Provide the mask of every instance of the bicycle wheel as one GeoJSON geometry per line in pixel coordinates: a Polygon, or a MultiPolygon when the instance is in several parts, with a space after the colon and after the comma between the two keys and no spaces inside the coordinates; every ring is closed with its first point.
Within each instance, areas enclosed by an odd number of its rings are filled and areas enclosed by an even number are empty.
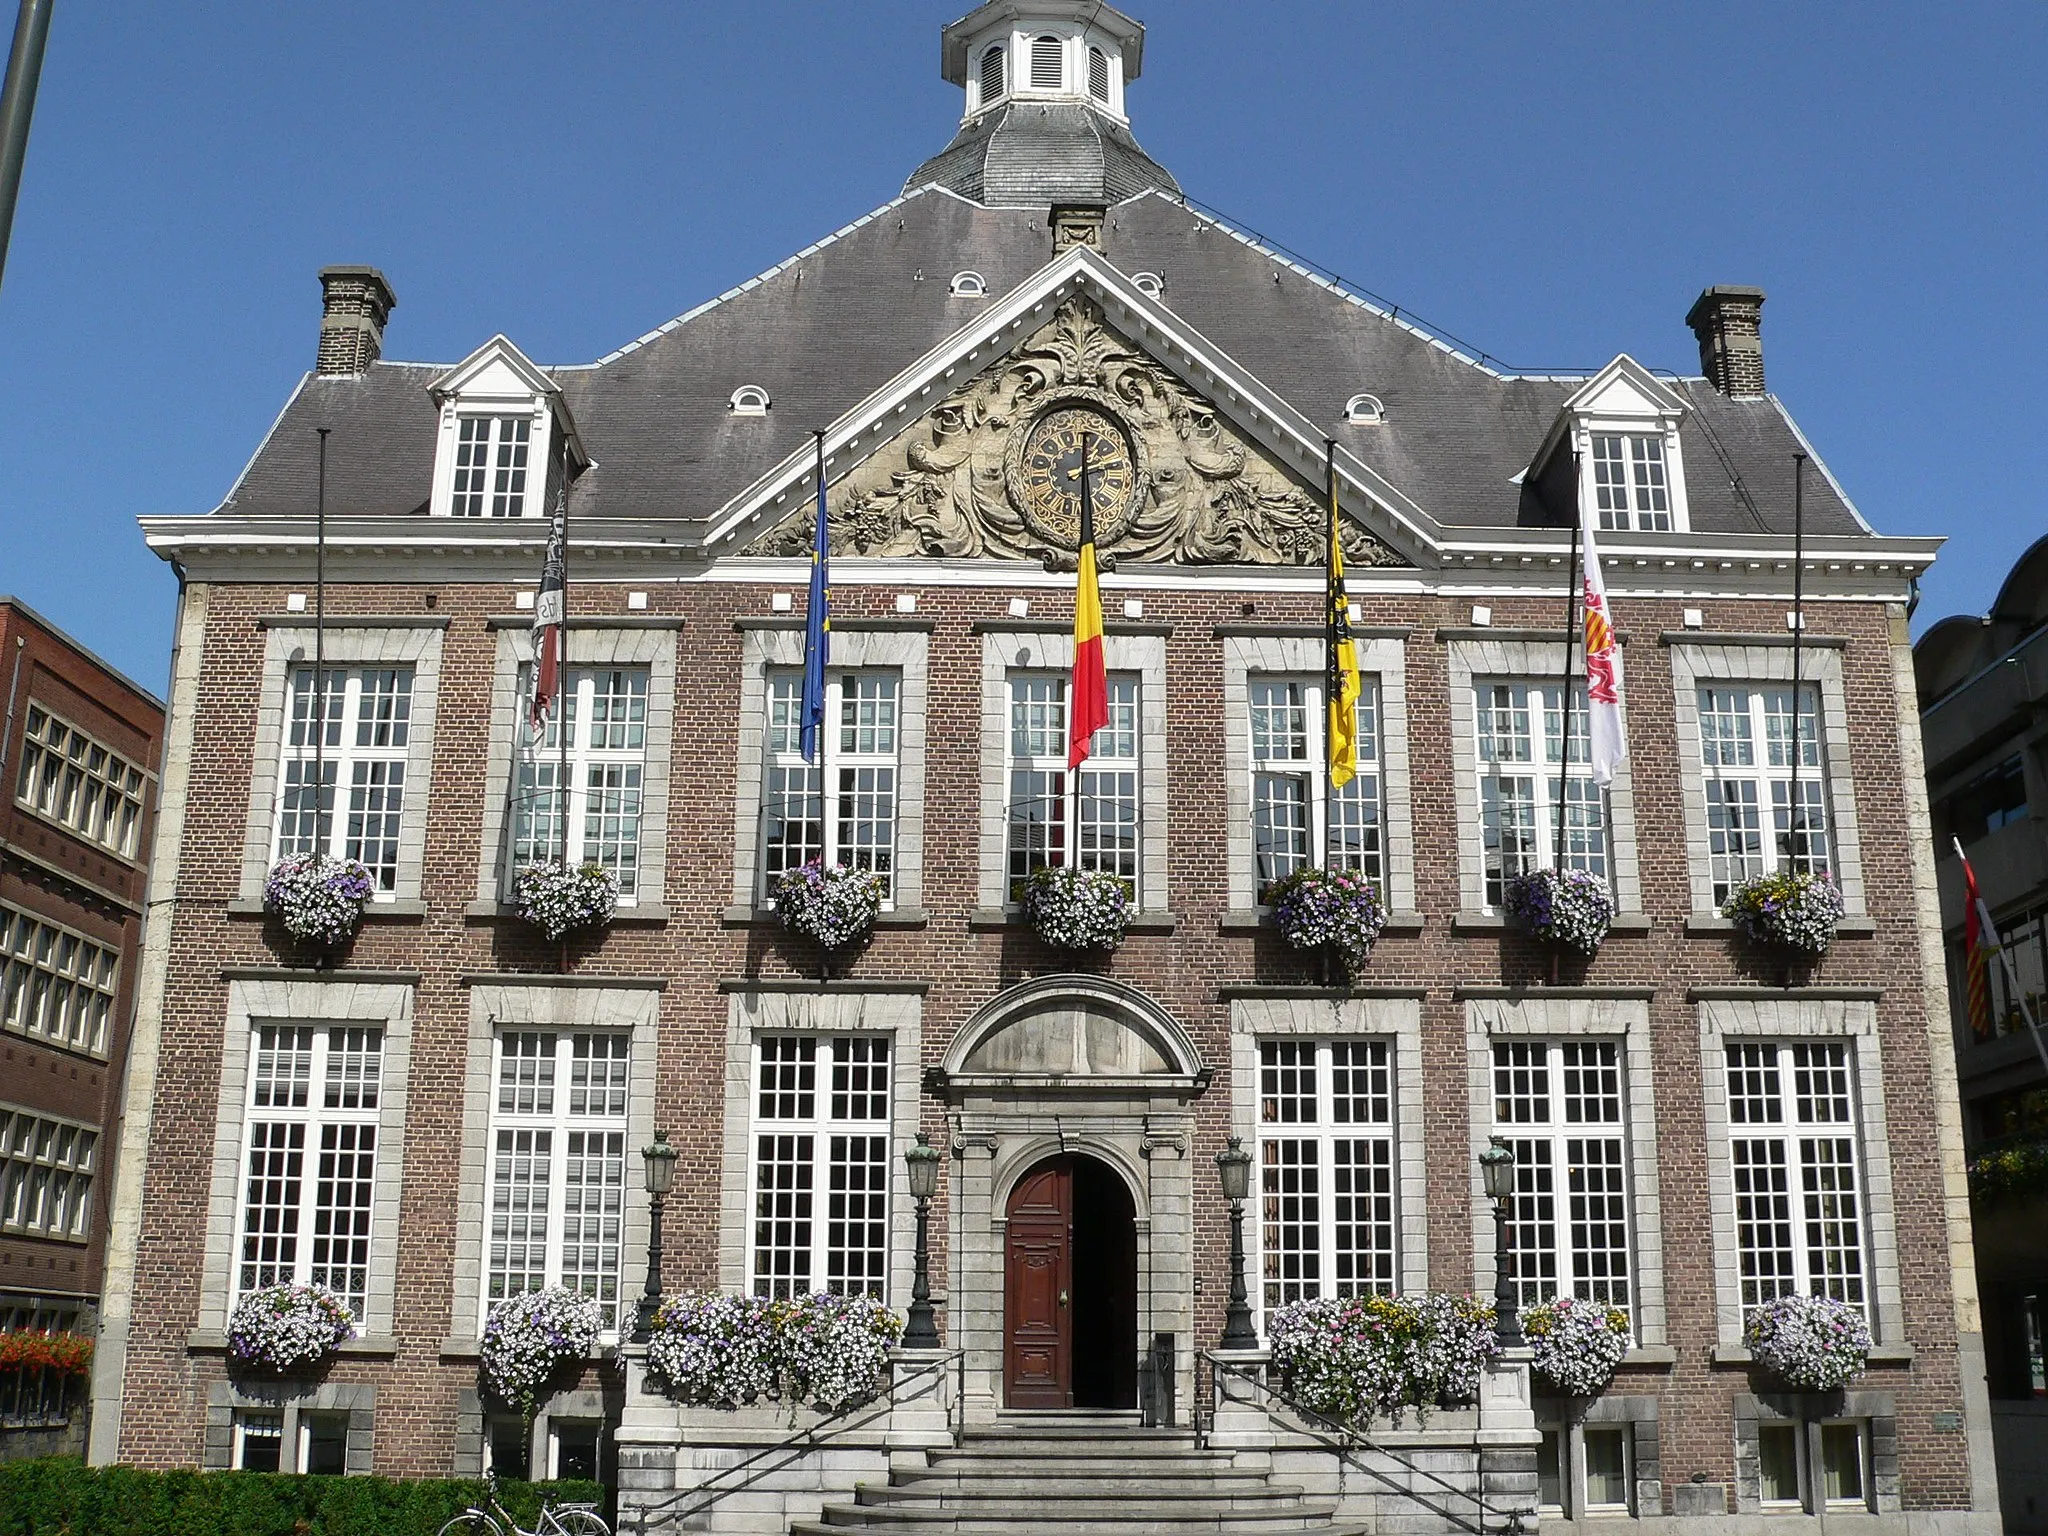
{"type": "Polygon", "coordinates": [[[612,1536],[611,1529],[603,1519],[592,1511],[577,1509],[556,1512],[554,1517],[565,1536],[612,1536]]]}
{"type": "Polygon", "coordinates": [[[449,1520],[440,1529],[436,1536],[505,1536],[497,1522],[478,1510],[471,1509],[449,1520]]]}

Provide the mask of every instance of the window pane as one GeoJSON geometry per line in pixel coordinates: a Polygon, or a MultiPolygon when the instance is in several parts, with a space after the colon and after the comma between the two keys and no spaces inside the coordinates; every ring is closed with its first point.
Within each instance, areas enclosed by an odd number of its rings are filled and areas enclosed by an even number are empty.
{"type": "Polygon", "coordinates": [[[1760,1424],[1758,1429],[1760,1498],[1765,1504],[1796,1505],[1802,1501],[1799,1480],[1799,1426],[1791,1424],[1760,1424]]]}
{"type": "Polygon", "coordinates": [[[1865,1499],[1863,1468],[1863,1437],[1859,1425],[1846,1423],[1822,1424],[1820,1431],[1823,1495],[1829,1503],[1862,1503],[1865,1499]]]}
{"type": "Polygon", "coordinates": [[[1583,1433],[1586,1470],[1586,1498],[1589,1509],[1622,1510],[1629,1506],[1627,1431],[1619,1429],[1597,1429],[1589,1427],[1583,1433]]]}

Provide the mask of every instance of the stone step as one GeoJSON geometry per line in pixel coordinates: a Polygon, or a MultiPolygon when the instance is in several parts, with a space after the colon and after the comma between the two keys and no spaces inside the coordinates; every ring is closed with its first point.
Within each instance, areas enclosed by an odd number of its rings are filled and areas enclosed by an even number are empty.
{"type": "Polygon", "coordinates": [[[1294,1536],[1298,1533],[1333,1536],[1329,1505],[1269,1516],[1191,1516],[1183,1520],[1166,1511],[1135,1509],[1118,1518],[1066,1517],[1033,1508],[1028,1514],[934,1522],[897,1517],[872,1518],[872,1512],[840,1506],[826,1507],[823,1520],[792,1522],[791,1536],[844,1536],[851,1530],[876,1536],[1015,1536],[1020,1530],[1055,1531],[1061,1536],[1294,1536]]]}
{"type": "Polygon", "coordinates": [[[963,1466],[951,1460],[928,1468],[900,1469],[892,1475],[899,1485],[920,1490],[954,1488],[995,1489],[1028,1494],[1053,1487],[1128,1488],[1131,1492],[1154,1494],[1192,1485],[1222,1489],[1268,1486],[1265,1474],[1228,1468],[1188,1467],[1172,1463],[1148,1464],[1091,1463],[1079,1461],[1019,1463],[993,1461],[963,1466]]]}
{"type": "Polygon", "coordinates": [[[1282,1507],[1300,1508],[1305,1491],[1296,1485],[1217,1489],[1205,1484],[1168,1489],[1103,1485],[1040,1485],[1035,1491],[1028,1482],[1004,1488],[973,1486],[935,1491],[922,1486],[861,1488],[856,1496],[856,1505],[917,1513],[955,1511],[967,1516],[1028,1506],[1034,1511],[1055,1512],[1080,1517],[1117,1517],[1132,1506],[1179,1514],[1269,1513],[1282,1507]]]}

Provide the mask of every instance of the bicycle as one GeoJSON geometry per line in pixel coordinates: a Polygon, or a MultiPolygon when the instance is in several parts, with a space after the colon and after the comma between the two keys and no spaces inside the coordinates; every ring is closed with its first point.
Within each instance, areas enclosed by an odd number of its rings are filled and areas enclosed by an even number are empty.
{"type": "Polygon", "coordinates": [[[499,1481],[494,1471],[486,1474],[486,1507],[471,1506],[444,1524],[436,1536],[613,1536],[610,1527],[596,1512],[595,1504],[579,1502],[557,1503],[551,1500],[542,1505],[536,1527],[530,1529],[520,1526],[500,1502],[498,1495],[499,1481]]]}

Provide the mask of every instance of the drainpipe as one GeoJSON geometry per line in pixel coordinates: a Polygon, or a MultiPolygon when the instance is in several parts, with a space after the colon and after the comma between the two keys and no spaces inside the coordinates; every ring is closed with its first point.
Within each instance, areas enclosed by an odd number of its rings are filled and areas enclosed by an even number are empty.
{"type": "MultiPolygon", "coordinates": [[[[6,783],[5,771],[7,752],[12,740],[19,680],[25,654],[25,636],[16,635],[15,639],[16,651],[7,699],[4,726],[0,726],[0,787],[6,783]]],[[[4,847],[4,840],[0,840],[0,847],[4,847]]]]}

